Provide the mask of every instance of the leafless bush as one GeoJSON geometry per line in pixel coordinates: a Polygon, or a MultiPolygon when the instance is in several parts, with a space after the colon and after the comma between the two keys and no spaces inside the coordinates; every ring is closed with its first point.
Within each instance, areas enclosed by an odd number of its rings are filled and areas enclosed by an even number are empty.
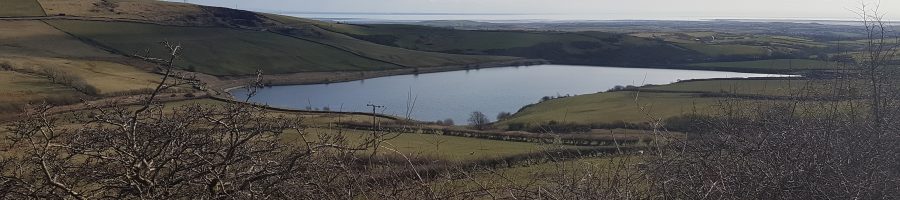
{"type": "Polygon", "coordinates": [[[482,130],[487,128],[490,122],[486,115],[481,112],[477,111],[471,113],[469,119],[468,118],[469,125],[476,129],[482,130]]]}
{"type": "Polygon", "coordinates": [[[68,86],[74,88],[79,91],[89,95],[99,95],[100,93],[99,89],[89,84],[81,77],[70,74],[72,73],[67,72],[54,68],[44,68],[41,73],[47,77],[51,82],[68,86]]]}
{"type": "Polygon", "coordinates": [[[92,12],[100,12],[102,11],[115,12],[115,9],[119,6],[117,2],[115,2],[108,0],[100,0],[99,2],[95,3],[94,2],[94,7],[89,10],[92,12]]]}
{"type": "Polygon", "coordinates": [[[663,156],[650,165],[655,167],[650,172],[654,178],[651,182],[669,198],[682,199],[830,199],[891,199],[900,197],[900,174],[897,170],[897,159],[900,154],[899,141],[895,133],[884,134],[874,131],[871,123],[864,123],[844,114],[822,115],[818,113],[802,113],[794,111],[793,107],[788,106],[747,113],[753,114],[722,116],[722,120],[708,130],[709,134],[696,137],[691,140],[672,145],[668,155],[663,156]]]}
{"type": "Polygon", "coordinates": [[[13,69],[12,65],[8,62],[4,61],[5,62],[0,62],[0,71],[9,71],[13,70],[13,69]]]}

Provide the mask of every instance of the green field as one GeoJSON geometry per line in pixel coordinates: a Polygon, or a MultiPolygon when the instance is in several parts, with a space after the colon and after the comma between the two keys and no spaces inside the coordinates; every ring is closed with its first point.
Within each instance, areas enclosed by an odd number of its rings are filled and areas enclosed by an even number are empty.
{"type": "Polygon", "coordinates": [[[344,71],[377,70],[400,68],[399,66],[363,57],[329,46],[266,32],[220,28],[182,27],[132,23],[62,20],[48,22],[65,31],[125,54],[141,54],[150,48],[152,56],[161,57],[166,51],[160,47],[159,42],[166,41],[183,46],[182,62],[178,64],[189,70],[215,75],[245,75],[255,73],[257,68],[268,74],[319,71],[344,71]]]}
{"type": "Polygon", "coordinates": [[[44,16],[46,15],[43,9],[40,4],[37,0],[0,0],[0,17],[23,17],[44,16]]]}
{"type": "Polygon", "coordinates": [[[646,66],[682,62],[691,58],[704,56],[695,52],[674,46],[668,43],[625,35],[599,32],[541,32],[519,31],[484,31],[462,30],[410,25],[355,25],[319,22],[306,22],[318,27],[351,36],[355,38],[385,45],[417,50],[459,54],[515,56],[527,58],[544,59],[561,64],[607,65],[635,66],[640,65],[646,66]]]}
{"type": "Polygon", "coordinates": [[[541,124],[551,121],[579,123],[583,124],[602,123],[613,123],[621,121],[633,123],[642,123],[647,122],[652,118],[666,118],[695,112],[702,113],[708,112],[723,99],[715,98],[702,98],[695,94],[675,93],[652,93],[644,92],[639,94],[635,92],[608,92],[603,93],[584,95],[546,101],[526,108],[517,113],[510,119],[500,122],[500,126],[512,123],[541,124]]]}
{"type": "Polygon", "coordinates": [[[714,93],[750,95],[790,96],[802,94],[808,90],[813,90],[822,87],[825,81],[791,80],[701,80],[699,81],[687,81],[664,85],[642,87],[641,90],[654,91],[666,91],[686,93],[714,93]]]}
{"type": "MultiPolygon", "coordinates": [[[[559,148],[561,146],[555,145],[545,145],[536,143],[516,142],[491,140],[463,137],[423,134],[402,133],[397,137],[385,142],[382,146],[388,148],[393,149],[410,157],[415,157],[434,158],[458,162],[471,161],[479,159],[496,158],[521,154],[532,153],[540,151],[559,148]]],[[[360,143],[371,135],[371,131],[347,130],[343,130],[343,135],[348,139],[348,143],[352,146],[360,143]]],[[[315,139],[322,135],[328,135],[339,134],[339,130],[326,128],[313,128],[305,130],[307,139],[315,139]]],[[[289,141],[300,141],[298,133],[288,133],[284,138],[289,141]]],[[[382,149],[380,153],[385,155],[398,153],[393,151],[382,149]]]]}
{"type": "Polygon", "coordinates": [[[773,60],[741,61],[742,62],[725,62],[703,63],[692,64],[688,66],[700,67],[723,68],[755,69],[776,70],[784,70],[788,71],[793,70],[817,70],[834,69],[833,63],[818,60],[798,59],[775,59],[773,60]]]}
{"type": "MultiPolygon", "coordinates": [[[[641,87],[636,91],[625,91],[598,93],[551,100],[529,106],[514,114],[512,118],[497,123],[499,128],[513,123],[520,123],[534,125],[547,123],[551,121],[564,122],[572,122],[582,124],[629,122],[639,124],[681,115],[694,113],[705,114],[717,114],[723,106],[734,106],[734,102],[741,106],[763,106],[758,102],[766,102],[771,105],[776,102],[789,102],[791,98],[816,98],[827,99],[847,94],[834,86],[860,83],[836,82],[832,80],[807,80],[803,79],[795,80],[782,79],[772,80],[749,80],[699,80],[687,81],[664,85],[653,85],[641,87]]],[[[798,107],[805,111],[816,112],[816,101],[801,100],[798,107]]],[[[836,101],[834,105],[846,106],[844,102],[849,101],[836,101]]]]}

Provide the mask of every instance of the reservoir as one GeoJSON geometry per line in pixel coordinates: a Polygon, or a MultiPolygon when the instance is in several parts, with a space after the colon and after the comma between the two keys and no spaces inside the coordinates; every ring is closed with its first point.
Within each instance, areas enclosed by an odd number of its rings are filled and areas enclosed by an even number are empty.
{"type": "MultiPolygon", "coordinates": [[[[469,114],[476,110],[482,112],[492,119],[500,112],[514,113],[525,105],[536,103],[544,96],[560,96],[586,94],[602,92],[619,85],[669,84],[681,80],[717,78],[760,77],[784,76],[780,75],[712,71],[608,67],[556,65],[538,65],[532,66],[492,68],[413,75],[403,75],[384,77],[348,82],[325,84],[278,86],[260,89],[251,101],[281,108],[308,109],[343,111],[371,112],[373,110],[366,104],[383,105],[376,112],[404,117],[408,110],[412,119],[424,121],[433,121],[453,118],[456,124],[466,124],[469,114]]],[[[236,89],[230,92],[238,99],[246,99],[247,91],[243,89],[236,89]]]]}

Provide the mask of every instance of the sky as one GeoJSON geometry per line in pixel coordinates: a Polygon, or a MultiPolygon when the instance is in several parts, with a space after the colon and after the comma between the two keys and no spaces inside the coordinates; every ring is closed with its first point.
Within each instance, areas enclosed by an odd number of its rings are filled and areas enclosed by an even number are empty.
{"type": "MultiPolygon", "coordinates": [[[[480,13],[531,14],[551,16],[556,15],[578,16],[587,20],[644,19],[704,19],[719,18],[798,19],[853,19],[856,15],[850,10],[858,8],[861,0],[252,0],[187,0],[185,2],[249,10],[271,12],[354,12],[377,13],[480,13]]],[[[888,20],[900,20],[900,0],[881,0],[880,7],[888,20]]],[[[878,1],[865,0],[873,3],[878,1]]]]}

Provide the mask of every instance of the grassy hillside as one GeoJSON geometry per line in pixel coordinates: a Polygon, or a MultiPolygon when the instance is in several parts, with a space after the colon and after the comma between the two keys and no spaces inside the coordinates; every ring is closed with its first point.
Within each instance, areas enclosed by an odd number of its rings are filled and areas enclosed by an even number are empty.
{"type": "Polygon", "coordinates": [[[702,67],[723,68],[753,69],[776,70],[805,70],[828,69],[833,69],[832,64],[824,61],[803,59],[777,59],[773,60],[762,60],[752,61],[730,62],[723,62],[703,63],[691,64],[690,66],[702,67]]]}
{"type": "Polygon", "coordinates": [[[385,61],[405,66],[420,67],[445,66],[448,65],[461,65],[479,63],[512,60],[519,59],[514,57],[496,56],[482,56],[451,54],[411,50],[369,42],[321,28],[313,24],[323,24],[325,23],[298,18],[280,15],[266,14],[265,16],[289,26],[275,29],[275,32],[300,38],[335,46],[354,53],[367,57],[385,61]]]}
{"type": "Polygon", "coordinates": [[[834,98],[833,94],[817,94],[811,91],[823,91],[820,89],[832,89],[829,80],[703,80],[687,81],[664,85],[640,87],[640,92],[630,91],[609,92],[576,96],[546,101],[523,108],[511,118],[500,122],[500,127],[513,123],[518,123],[535,125],[547,123],[551,121],[587,124],[626,122],[638,124],[647,122],[651,119],[664,119],[680,115],[694,113],[709,114],[718,112],[719,106],[729,102],[740,102],[744,105],[750,105],[760,99],[786,99],[790,97],[816,97],[820,95],[829,95],[834,98]]]}
{"type": "Polygon", "coordinates": [[[0,0],[0,17],[23,17],[42,16],[46,15],[37,0],[0,0]]]}
{"type": "Polygon", "coordinates": [[[315,22],[309,22],[319,27],[351,36],[360,39],[380,44],[416,50],[461,54],[486,55],[501,55],[545,59],[564,64],[607,65],[634,66],[664,65],[685,62],[692,59],[699,59],[699,53],[664,42],[624,35],[595,32],[538,32],[516,31],[472,31],[410,25],[356,25],[315,22]]]}
{"type": "Polygon", "coordinates": [[[655,86],[642,87],[641,91],[659,91],[689,93],[714,93],[729,94],[752,95],[787,96],[803,94],[804,88],[826,87],[823,81],[799,80],[703,80],[701,81],[689,81],[672,84],[655,86]]]}
{"type": "Polygon", "coordinates": [[[678,44],[678,45],[701,53],[705,55],[713,57],[724,56],[757,56],[761,57],[767,55],[768,51],[765,47],[757,46],[742,45],[730,44],[714,44],[716,45],[693,43],[688,43],[684,44],[678,44]]]}
{"type": "Polygon", "coordinates": [[[401,67],[396,65],[362,57],[333,47],[267,32],[218,28],[184,27],[155,25],[135,23],[60,20],[48,22],[54,26],[77,36],[122,53],[131,55],[144,53],[148,48],[153,56],[162,57],[164,51],[158,43],[164,41],[180,44],[184,47],[183,61],[180,65],[189,70],[215,75],[243,75],[255,73],[257,68],[269,74],[315,71],[346,71],[391,69],[401,67]]]}
{"type": "MultiPolygon", "coordinates": [[[[489,140],[474,138],[449,136],[426,134],[399,134],[399,136],[390,140],[381,145],[390,148],[412,157],[416,157],[437,158],[442,160],[459,161],[470,161],[480,159],[501,157],[522,154],[531,153],[558,147],[558,145],[546,145],[534,143],[489,140]]],[[[356,145],[372,135],[370,131],[342,130],[341,132],[347,138],[350,145],[356,145]]],[[[306,129],[307,137],[313,139],[317,138],[321,135],[339,134],[338,130],[324,128],[306,129]]],[[[303,141],[294,133],[284,135],[290,141],[303,141]]],[[[382,149],[380,154],[387,155],[397,156],[396,152],[382,149]]],[[[568,148],[576,148],[573,145],[568,148]]]]}
{"type": "Polygon", "coordinates": [[[821,48],[825,48],[826,44],[803,38],[789,36],[750,34],[715,32],[703,31],[705,32],[642,32],[630,33],[631,36],[672,42],[682,47],[696,51],[710,57],[752,58],[765,57],[771,54],[790,54],[810,50],[817,51],[821,48]]]}
{"type": "Polygon", "coordinates": [[[621,121],[633,123],[647,122],[648,116],[641,110],[641,106],[654,117],[665,118],[690,113],[696,111],[702,113],[706,112],[721,99],[715,98],[701,98],[695,94],[673,93],[641,93],[637,101],[635,99],[636,92],[609,92],[595,94],[583,95],[547,101],[527,107],[517,113],[510,119],[501,122],[501,125],[513,123],[519,123],[536,125],[552,121],[565,122],[571,122],[583,124],[604,123],[613,123],[621,121]]]}
{"type": "Polygon", "coordinates": [[[138,69],[134,67],[118,63],[104,61],[65,59],[41,57],[12,57],[0,56],[0,63],[9,63],[18,71],[30,71],[42,73],[51,72],[64,73],[80,80],[96,89],[97,95],[102,95],[104,96],[117,94],[132,93],[144,90],[150,90],[161,80],[161,76],[138,69]]]}
{"type": "Polygon", "coordinates": [[[120,20],[150,22],[170,25],[193,26],[243,27],[248,28],[256,28],[273,24],[273,22],[259,16],[254,12],[223,8],[202,6],[178,2],[150,0],[111,0],[107,1],[95,0],[38,0],[48,15],[57,16],[71,16],[97,18],[104,18],[120,20]]]}

